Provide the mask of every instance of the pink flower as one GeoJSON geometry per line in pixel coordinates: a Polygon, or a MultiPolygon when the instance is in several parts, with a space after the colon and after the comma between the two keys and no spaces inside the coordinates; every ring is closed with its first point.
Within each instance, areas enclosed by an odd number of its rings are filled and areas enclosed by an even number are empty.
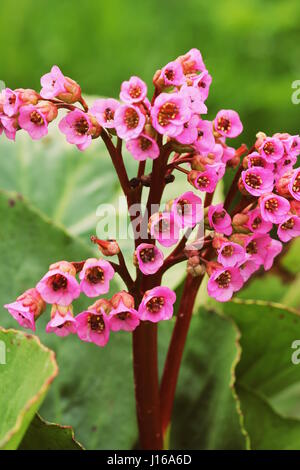
{"type": "Polygon", "coordinates": [[[158,240],[161,245],[168,247],[176,244],[179,239],[179,227],[174,218],[174,214],[167,212],[161,212],[153,215],[149,220],[149,224],[151,236],[158,240]]]}
{"type": "Polygon", "coordinates": [[[264,268],[266,271],[270,269],[271,269],[272,266],[275,258],[282,250],[282,246],[283,246],[281,242],[273,239],[271,239],[264,262],[264,268]]]}
{"type": "Polygon", "coordinates": [[[215,146],[215,139],[213,134],[213,130],[212,123],[209,121],[199,119],[197,127],[198,133],[197,139],[198,140],[194,141],[194,146],[199,153],[206,152],[210,152],[215,146]]]}
{"type": "Polygon", "coordinates": [[[30,136],[33,140],[38,140],[47,135],[48,133],[48,125],[46,117],[38,108],[32,105],[24,106],[20,107],[20,112],[18,120],[19,126],[26,131],[27,131],[30,136]]]}
{"type": "Polygon", "coordinates": [[[263,234],[267,233],[271,230],[273,226],[272,222],[265,221],[262,217],[261,214],[259,207],[257,207],[257,208],[247,213],[248,217],[249,217],[247,223],[244,225],[250,230],[255,233],[263,234]]]}
{"type": "Polygon", "coordinates": [[[135,330],[140,323],[139,313],[133,308],[128,308],[121,300],[117,307],[112,309],[109,315],[109,323],[111,331],[117,332],[121,330],[130,332],[135,330]]]}
{"type": "Polygon", "coordinates": [[[124,103],[131,104],[138,103],[142,101],[146,98],[147,94],[147,86],[139,77],[133,76],[129,80],[122,83],[121,88],[120,98],[124,103]]]}
{"type": "Polygon", "coordinates": [[[191,118],[191,111],[189,106],[189,102],[184,99],[185,98],[178,93],[161,93],[156,99],[151,110],[152,125],[160,134],[164,134],[170,137],[176,137],[182,133],[184,124],[191,118]]]}
{"type": "Polygon", "coordinates": [[[100,125],[105,128],[114,128],[115,126],[114,118],[116,110],[120,107],[120,103],[114,99],[110,98],[108,99],[100,99],[96,100],[90,110],[92,114],[96,117],[100,125]]]}
{"type": "Polygon", "coordinates": [[[255,272],[259,269],[260,265],[255,263],[253,260],[249,259],[241,263],[239,266],[241,276],[242,275],[244,282],[248,281],[248,280],[252,275],[255,272]]]}
{"type": "Polygon", "coordinates": [[[209,92],[210,86],[212,82],[212,78],[210,74],[209,74],[207,70],[204,70],[200,75],[196,75],[192,78],[193,82],[193,86],[198,88],[199,92],[200,90],[202,100],[204,101],[207,99],[209,92]]]}
{"type": "Polygon", "coordinates": [[[82,111],[78,110],[69,112],[60,122],[59,127],[60,131],[65,134],[68,143],[76,145],[79,150],[83,151],[91,144],[92,140],[91,132],[92,130],[92,123],[88,115],[82,111]]]}
{"type": "Polygon", "coordinates": [[[268,221],[276,224],[284,222],[288,213],[290,209],[290,204],[288,200],[282,197],[272,193],[267,195],[263,196],[259,199],[259,204],[261,212],[262,218],[266,221],[268,221]]]}
{"type": "Polygon", "coordinates": [[[221,245],[218,251],[218,256],[217,260],[225,267],[232,267],[238,265],[244,261],[246,256],[245,249],[240,245],[236,243],[230,242],[226,242],[221,245]]]}
{"type": "Polygon", "coordinates": [[[223,204],[218,204],[213,206],[213,205],[209,206],[208,213],[208,217],[210,226],[215,230],[220,233],[227,235],[231,235],[232,231],[231,221],[231,217],[230,216],[223,207],[223,204]]]}
{"type": "Polygon", "coordinates": [[[294,170],[292,174],[292,176],[288,185],[288,188],[290,193],[293,197],[295,199],[298,201],[300,201],[300,170],[299,168],[295,170],[294,170]]]}
{"type": "Polygon", "coordinates": [[[259,150],[264,157],[265,157],[267,161],[272,162],[276,162],[278,161],[283,157],[284,153],[284,146],[280,139],[275,138],[271,138],[267,137],[262,144],[259,149],[259,150]]]}
{"type": "Polygon", "coordinates": [[[172,61],[174,62],[170,62],[162,69],[161,73],[161,77],[163,78],[165,86],[178,86],[182,85],[185,81],[185,78],[181,64],[177,61],[172,61]]]}
{"type": "Polygon", "coordinates": [[[92,342],[98,346],[103,347],[108,343],[110,334],[110,330],[109,319],[102,308],[97,308],[96,304],[83,312],[76,317],[77,334],[79,338],[83,341],[88,342],[92,342]]]}
{"type": "Polygon", "coordinates": [[[128,150],[133,156],[135,160],[139,161],[143,161],[149,158],[153,160],[159,157],[160,151],[157,142],[151,137],[146,134],[142,133],[139,137],[127,141],[126,146],[128,150]]]}
{"type": "Polygon", "coordinates": [[[289,241],[293,238],[300,236],[300,217],[291,214],[286,216],[286,220],[282,223],[279,225],[277,234],[278,234],[279,239],[284,242],[288,242],[289,241]]]}
{"type": "Polygon", "coordinates": [[[210,296],[221,302],[225,302],[231,299],[233,293],[241,289],[243,285],[244,281],[242,275],[237,267],[227,267],[225,268],[219,268],[214,271],[210,277],[208,283],[207,288],[209,296],[210,296]]]}
{"type": "Polygon", "coordinates": [[[198,130],[197,126],[199,121],[199,117],[195,114],[190,119],[187,123],[185,123],[183,127],[183,131],[177,137],[176,135],[176,140],[180,143],[189,145],[193,143],[197,140],[198,134],[198,130]]]}
{"type": "Polygon", "coordinates": [[[236,137],[241,134],[243,130],[243,126],[240,120],[238,113],[232,110],[220,110],[217,115],[214,122],[215,129],[221,136],[232,138],[236,137]]]}
{"type": "Polygon", "coordinates": [[[137,258],[139,268],[142,273],[146,275],[150,275],[156,273],[160,268],[163,264],[164,258],[163,253],[154,245],[150,244],[142,243],[137,248],[135,253],[137,258]]]}
{"type": "Polygon", "coordinates": [[[274,176],[272,172],[263,168],[259,167],[253,167],[246,170],[242,172],[242,180],[245,188],[250,194],[254,196],[258,196],[262,195],[266,193],[272,192],[274,185],[274,176]]]}
{"type": "Polygon", "coordinates": [[[190,192],[186,192],[174,200],[172,206],[172,210],[174,214],[175,220],[181,228],[187,227],[193,227],[197,224],[203,220],[203,210],[202,201],[200,197],[196,196],[193,192],[189,191],[190,192]]]}
{"type": "Polygon", "coordinates": [[[4,306],[18,323],[24,328],[30,329],[35,331],[36,327],[35,325],[35,321],[42,313],[45,309],[46,305],[42,298],[36,289],[30,289],[18,297],[16,301],[12,303],[4,305],[4,306]]]}
{"type": "Polygon", "coordinates": [[[246,240],[245,249],[249,260],[254,261],[257,265],[261,265],[264,261],[267,254],[268,247],[271,239],[269,235],[263,234],[255,234],[250,236],[246,240]]]}
{"type": "Polygon", "coordinates": [[[64,337],[76,333],[76,321],[73,315],[73,309],[71,305],[64,307],[55,304],[52,306],[51,317],[51,321],[47,324],[46,329],[46,333],[54,333],[60,337],[64,337]]]}
{"type": "Polygon", "coordinates": [[[72,264],[65,261],[61,261],[50,266],[50,270],[48,272],[39,282],[36,287],[37,290],[40,294],[44,301],[50,304],[58,304],[62,306],[67,306],[71,304],[73,300],[79,297],[80,293],[80,287],[75,277],[76,271],[72,264]]]}
{"type": "Polygon", "coordinates": [[[198,88],[197,88],[190,86],[184,85],[180,90],[180,95],[184,97],[184,99],[188,101],[192,113],[201,114],[206,114],[207,112],[207,108],[202,99],[202,97],[201,93],[198,88]]]}
{"type": "Polygon", "coordinates": [[[176,300],[176,296],[174,292],[167,287],[160,286],[162,287],[156,287],[146,292],[140,305],[138,313],[142,321],[150,321],[156,323],[162,320],[169,320],[173,315],[173,305],[176,300]]]}
{"type": "Polygon", "coordinates": [[[145,123],[145,117],[137,107],[128,105],[122,105],[117,108],[114,116],[115,126],[117,134],[120,138],[127,140],[134,139],[138,137],[142,133],[145,123]]]}
{"type": "Polygon", "coordinates": [[[81,291],[88,297],[96,297],[102,294],[106,294],[109,290],[109,281],[113,278],[114,274],[114,270],[109,262],[105,260],[98,260],[95,258],[93,258],[86,260],[86,261],[82,270],[79,276],[81,281],[80,286],[81,291]]]}
{"type": "Polygon", "coordinates": [[[300,139],[299,135],[295,135],[297,136],[293,136],[289,137],[285,143],[285,147],[288,154],[293,157],[298,157],[300,153],[300,139]]]}
{"type": "Polygon", "coordinates": [[[206,69],[205,65],[203,61],[202,56],[199,50],[195,48],[192,48],[191,50],[184,55],[177,58],[176,60],[181,63],[181,64],[183,68],[184,74],[189,74],[206,71],[206,69]]]}
{"type": "Polygon", "coordinates": [[[55,98],[62,93],[66,91],[64,86],[65,78],[58,66],[53,66],[50,73],[45,74],[41,79],[41,83],[42,89],[40,95],[45,99],[51,99],[55,98]]]}
{"type": "Polygon", "coordinates": [[[15,139],[18,126],[17,118],[13,117],[10,117],[3,115],[0,114],[0,130],[1,128],[0,134],[0,136],[4,129],[5,134],[8,139],[14,141],[15,139]]]}
{"type": "Polygon", "coordinates": [[[215,170],[211,168],[207,168],[204,172],[198,171],[191,171],[188,176],[188,181],[197,189],[203,192],[212,193],[215,189],[218,182],[218,176],[215,170]]]}
{"type": "Polygon", "coordinates": [[[256,152],[252,152],[254,153],[249,154],[246,158],[248,164],[248,168],[259,167],[272,171],[274,170],[274,164],[271,162],[267,161],[267,159],[263,156],[256,152]]]}
{"type": "Polygon", "coordinates": [[[8,88],[6,88],[3,92],[4,97],[3,108],[4,113],[9,117],[15,116],[17,114],[22,103],[22,101],[20,97],[20,93],[16,91],[14,91],[8,88]]]}

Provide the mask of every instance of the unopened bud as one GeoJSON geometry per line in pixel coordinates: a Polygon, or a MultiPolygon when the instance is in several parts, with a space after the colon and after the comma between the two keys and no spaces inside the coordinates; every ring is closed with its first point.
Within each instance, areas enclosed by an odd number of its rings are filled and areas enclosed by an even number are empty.
{"type": "Polygon", "coordinates": [[[68,77],[65,77],[65,79],[64,86],[66,91],[58,95],[58,98],[68,104],[73,104],[81,99],[81,87],[73,80],[68,77]]]}
{"type": "Polygon", "coordinates": [[[118,244],[115,240],[101,240],[97,238],[94,236],[92,236],[91,239],[92,242],[98,245],[99,249],[104,256],[112,256],[116,255],[120,253],[120,248],[118,244]]]}
{"type": "Polygon", "coordinates": [[[104,311],[104,313],[108,315],[112,309],[112,305],[110,301],[106,299],[99,299],[92,305],[88,307],[88,310],[94,310],[98,313],[101,313],[99,312],[104,311]]]}
{"type": "Polygon", "coordinates": [[[110,301],[111,305],[115,308],[117,308],[120,302],[121,300],[127,308],[134,308],[135,304],[133,296],[129,294],[129,293],[125,291],[123,291],[116,293],[111,299],[110,301]]]}
{"type": "Polygon", "coordinates": [[[267,136],[263,131],[262,133],[261,131],[257,133],[256,136],[257,139],[255,143],[255,148],[258,149],[266,139],[267,137],[267,136]]]}
{"type": "Polygon", "coordinates": [[[207,157],[205,157],[199,154],[197,154],[193,156],[191,163],[191,167],[193,170],[202,171],[202,172],[205,171],[206,165],[208,162],[208,161],[207,157]]]}
{"type": "Polygon", "coordinates": [[[52,103],[48,101],[40,101],[37,106],[37,109],[42,112],[44,116],[45,116],[48,123],[52,122],[57,117],[58,113],[57,107],[52,103]]]}
{"type": "Polygon", "coordinates": [[[238,244],[242,246],[245,246],[248,238],[248,235],[241,233],[234,233],[229,237],[230,241],[238,244]]]}
{"type": "Polygon", "coordinates": [[[30,89],[17,89],[16,92],[17,90],[20,94],[20,98],[23,104],[30,105],[28,104],[35,105],[38,103],[38,102],[40,98],[39,94],[34,90],[30,89]]]}
{"type": "Polygon", "coordinates": [[[50,271],[55,270],[59,270],[63,272],[67,273],[75,277],[76,275],[76,269],[72,263],[65,261],[60,261],[50,265],[49,269],[50,271]]]}

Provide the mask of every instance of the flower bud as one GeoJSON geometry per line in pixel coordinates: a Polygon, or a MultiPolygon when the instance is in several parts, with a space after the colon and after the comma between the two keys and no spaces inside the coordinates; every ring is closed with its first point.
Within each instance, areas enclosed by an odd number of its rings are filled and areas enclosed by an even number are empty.
{"type": "Polygon", "coordinates": [[[94,236],[92,236],[91,239],[92,242],[98,245],[99,249],[104,256],[112,256],[116,255],[120,253],[120,248],[116,240],[102,240],[98,239],[94,236]]]}
{"type": "Polygon", "coordinates": [[[242,233],[246,233],[244,234],[250,233],[250,230],[246,227],[245,226],[247,223],[249,219],[249,216],[246,214],[239,213],[235,215],[234,216],[232,220],[232,225],[235,232],[242,233]]]}
{"type": "Polygon", "coordinates": [[[255,144],[255,148],[257,149],[261,148],[260,147],[267,137],[267,135],[263,132],[258,132],[256,135],[257,140],[256,140],[255,144]]]}
{"type": "Polygon", "coordinates": [[[92,305],[88,307],[88,310],[92,310],[98,313],[100,313],[103,311],[108,315],[112,309],[113,307],[110,301],[106,299],[99,299],[92,305]]]}
{"type": "Polygon", "coordinates": [[[198,255],[194,255],[188,259],[187,268],[187,272],[194,277],[196,277],[204,275],[206,271],[206,267],[204,263],[202,263],[198,255]]]}
{"type": "Polygon", "coordinates": [[[276,189],[279,195],[282,196],[290,196],[290,192],[288,187],[292,177],[293,173],[293,171],[289,171],[291,172],[288,172],[279,179],[276,183],[276,189]]]}
{"type": "Polygon", "coordinates": [[[135,305],[134,299],[128,292],[124,291],[121,291],[117,293],[111,298],[110,302],[113,307],[113,308],[117,308],[120,302],[121,300],[127,308],[134,308],[134,304],[135,305]]]}
{"type": "Polygon", "coordinates": [[[36,105],[38,102],[40,98],[39,94],[34,90],[30,89],[17,89],[16,92],[17,90],[20,94],[20,98],[23,104],[27,104],[36,105]]]}
{"type": "Polygon", "coordinates": [[[64,102],[69,104],[73,104],[81,99],[81,87],[73,80],[68,77],[65,77],[64,86],[66,91],[58,95],[58,99],[59,99],[64,102]]]}
{"type": "Polygon", "coordinates": [[[241,233],[235,233],[231,235],[229,239],[233,242],[238,244],[245,247],[247,239],[249,238],[248,235],[241,233]]]}
{"type": "Polygon", "coordinates": [[[216,234],[213,239],[212,245],[216,250],[220,249],[223,244],[228,242],[228,239],[223,236],[220,234],[216,234]]]}
{"type": "Polygon", "coordinates": [[[296,215],[300,216],[300,201],[295,200],[291,200],[290,202],[291,212],[292,214],[296,214],[296,215]]]}
{"type": "Polygon", "coordinates": [[[66,261],[60,261],[50,265],[49,270],[49,271],[58,270],[59,270],[70,275],[75,277],[76,275],[76,269],[73,265],[73,264],[66,261]]]}
{"type": "Polygon", "coordinates": [[[211,261],[207,263],[206,267],[206,271],[210,277],[212,275],[214,271],[220,268],[222,268],[222,265],[220,263],[212,261],[211,261]]]}
{"type": "Polygon", "coordinates": [[[203,171],[201,172],[205,171],[206,167],[206,164],[209,163],[208,160],[208,158],[203,156],[199,154],[195,154],[192,159],[191,164],[191,166],[192,170],[203,171]]]}
{"type": "Polygon", "coordinates": [[[48,123],[52,122],[57,117],[58,113],[57,107],[52,103],[48,101],[40,101],[36,106],[39,111],[41,111],[44,116],[45,116],[48,123]]]}

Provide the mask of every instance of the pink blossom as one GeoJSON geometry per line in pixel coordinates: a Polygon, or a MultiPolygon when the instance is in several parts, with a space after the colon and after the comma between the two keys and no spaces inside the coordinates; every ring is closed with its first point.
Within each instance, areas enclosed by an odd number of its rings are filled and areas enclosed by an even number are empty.
{"type": "Polygon", "coordinates": [[[4,113],[9,117],[15,116],[18,112],[21,105],[22,105],[22,101],[20,97],[20,93],[16,91],[14,91],[8,88],[6,88],[3,92],[4,96],[3,109],[4,113]]]}
{"type": "Polygon", "coordinates": [[[288,213],[290,209],[290,204],[288,200],[282,197],[272,193],[267,195],[262,196],[259,200],[259,205],[261,212],[262,218],[266,221],[268,221],[276,224],[284,222],[288,213]]]}
{"type": "Polygon", "coordinates": [[[128,308],[121,300],[117,307],[112,309],[109,315],[109,323],[111,331],[117,332],[121,330],[130,332],[135,330],[140,323],[139,313],[133,308],[128,308]]]}
{"type": "Polygon", "coordinates": [[[148,275],[155,274],[160,268],[163,264],[164,258],[163,253],[156,246],[152,244],[142,243],[137,248],[135,253],[137,258],[138,264],[140,270],[143,274],[148,275]]]}
{"type": "Polygon", "coordinates": [[[215,189],[218,182],[218,176],[215,170],[211,168],[207,168],[204,172],[198,171],[191,171],[188,176],[188,180],[194,187],[200,191],[210,193],[214,192],[215,189]]]}
{"type": "Polygon", "coordinates": [[[114,274],[114,270],[111,265],[108,261],[94,258],[86,260],[86,261],[81,272],[79,276],[81,281],[80,286],[81,291],[88,297],[96,297],[102,294],[106,294],[109,290],[109,281],[113,278],[114,274]]]}
{"type": "Polygon", "coordinates": [[[0,136],[4,129],[5,136],[10,140],[16,141],[15,140],[16,134],[18,126],[17,118],[13,117],[10,117],[3,115],[0,114],[0,130],[1,128],[0,134],[0,136]]]}
{"type": "Polygon", "coordinates": [[[291,177],[288,187],[290,193],[293,197],[295,199],[298,201],[300,201],[300,170],[299,168],[295,170],[294,170],[291,177]]]}
{"type": "Polygon", "coordinates": [[[196,114],[192,116],[188,122],[184,124],[182,132],[177,137],[176,135],[176,140],[180,143],[189,145],[194,143],[197,139],[198,135],[198,130],[197,126],[199,121],[199,118],[196,114]]]}
{"type": "Polygon", "coordinates": [[[78,110],[75,110],[70,112],[60,121],[59,126],[60,131],[65,134],[68,143],[76,145],[79,150],[83,151],[91,144],[92,140],[91,132],[92,130],[92,123],[88,115],[82,111],[78,110]]]}
{"type": "Polygon", "coordinates": [[[237,267],[228,267],[224,268],[217,268],[212,274],[209,279],[207,287],[208,293],[210,296],[221,302],[225,302],[231,299],[233,293],[241,289],[243,285],[244,281],[242,275],[237,267]]]}
{"type": "Polygon", "coordinates": [[[280,139],[275,138],[271,138],[267,137],[261,145],[259,149],[259,150],[264,157],[265,157],[267,161],[272,162],[276,162],[280,160],[283,156],[284,154],[284,146],[280,139]]]}
{"type": "Polygon", "coordinates": [[[30,136],[33,140],[38,140],[47,135],[48,133],[48,125],[46,117],[38,108],[32,105],[22,106],[20,109],[20,113],[18,119],[19,126],[26,131],[27,131],[30,136]]]}
{"type": "Polygon", "coordinates": [[[139,161],[143,161],[149,158],[153,160],[159,157],[160,152],[159,147],[157,143],[153,138],[146,134],[142,133],[139,137],[127,141],[126,146],[128,150],[133,156],[135,160],[139,161]]]}
{"type": "Polygon", "coordinates": [[[290,136],[284,144],[285,144],[285,147],[288,154],[293,157],[298,157],[300,153],[300,139],[299,135],[295,135],[297,136],[290,136]]]}
{"type": "Polygon", "coordinates": [[[51,321],[47,324],[46,329],[46,333],[54,333],[60,337],[64,337],[76,333],[76,321],[73,315],[73,309],[71,305],[63,307],[55,304],[52,306],[51,317],[51,321]]]}
{"type": "Polygon", "coordinates": [[[160,134],[164,134],[170,137],[176,137],[182,133],[184,124],[190,119],[191,115],[189,104],[180,93],[161,93],[155,100],[154,105],[151,110],[152,125],[160,134]]]}
{"type": "Polygon", "coordinates": [[[273,226],[272,222],[266,221],[262,218],[260,209],[258,206],[257,208],[253,210],[248,212],[247,214],[249,218],[245,226],[255,233],[263,234],[267,233],[271,230],[273,226]]]}
{"type": "Polygon", "coordinates": [[[198,88],[199,92],[200,90],[202,100],[204,101],[207,99],[209,92],[210,86],[212,82],[212,78],[210,74],[209,74],[207,70],[204,70],[200,75],[196,75],[192,78],[193,82],[193,86],[198,88]]]}
{"type": "Polygon", "coordinates": [[[194,141],[194,146],[199,153],[208,152],[212,151],[215,146],[215,139],[213,134],[213,130],[212,123],[209,121],[199,119],[197,127],[198,133],[197,140],[194,141]]]}
{"type": "Polygon", "coordinates": [[[271,269],[272,266],[275,258],[282,250],[282,246],[283,246],[281,242],[273,239],[271,239],[264,262],[264,268],[266,271],[270,269],[271,269]]]}
{"type": "Polygon", "coordinates": [[[95,100],[92,107],[91,107],[90,111],[97,119],[100,125],[105,128],[114,128],[115,126],[114,118],[116,110],[120,107],[120,103],[114,99],[111,98],[107,99],[101,99],[95,100]]]}
{"type": "Polygon", "coordinates": [[[44,301],[50,304],[58,304],[62,306],[67,306],[71,304],[73,300],[79,297],[80,293],[80,287],[75,277],[76,271],[74,267],[70,263],[63,261],[50,266],[50,270],[48,272],[39,282],[36,287],[37,290],[40,294],[44,301]]]}
{"type": "Polygon", "coordinates": [[[232,138],[236,137],[241,134],[243,130],[243,126],[240,120],[238,113],[232,110],[220,110],[217,115],[214,122],[215,129],[221,136],[232,138]]]}
{"type": "Polygon", "coordinates": [[[271,239],[269,235],[265,234],[254,234],[249,236],[246,240],[245,247],[247,255],[249,260],[254,261],[257,265],[261,265],[264,261],[267,254],[268,247],[271,239]]]}
{"type": "Polygon", "coordinates": [[[41,83],[42,89],[40,95],[45,99],[51,99],[55,98],[62,93],[66,91],[64,86],[65,82],[65,78],[58,66],[53,66],[50,73],[45,74],[41,79],[41,83]]]}
{"type": "Polygon", "coordinates": [[[161,77],[163,78],[165,86],[178,86],[183,85],[184,81],[185,83],[185,78],[181,64],[177,61],[172,61],[174,62],[170,62],[162,69],[161,73],[161,77]]]}
{"type": "Polygon", "coordinates": [[[183,68],[184,74],[189,74],[206,71],[206,69],[205,65],[203,61],[202,56],[199,50],[195,48],[192,48],[191,50],[184,55],[177,58],[176,60],[181,63],[181,64],[183,68]]]}
{"type": "Polygon", "coordinates": [[[246,256],[245,249],[240,245],[236,243],[232,242],[226,242],[221,245],[218,251],[218,256],[217,260],[225,267],[232,267],[238,265],[244,261],[246,256]]]}
{"type": "Polygon", "coordinates": [[[226,235],[231,235],[232,231],[231,221],[231,217],[223,207],[223,204],[218,204],[216,205],[210,205],[208,211],[208,217],[210,226],[215,230],[220,233],[222,233],[226,235]]]}
{"type": "Polygon", "coordinates": [[[300,217],[293,215],[290,214],[286,216],[286,220],[282,223],[279,225],[277,234],[278,234],[279,239],[284,242],[288,242],[289,241],[293,238],[300,236],[300,217]]]}
{"type": "Polygon", "coordinates": [[[187,227],[193,227],[197,224],[203,220],[203,207],[201,198],[196,195],[191,191],[184,193],[173,201],[172,206],[172,210],[174,214],[175,220],[181,228],[187,227]]]}
{"type": "Polygon", "coordinates": [[[156,323],[162,320],[169,320],[173,315],[173,305],[176,300],[176,296],[174,292],[167,287],[161,286],[160,287],[156,287],[146,292],[141,303],[138,311],[140,318],[144,321],[150,321],[156,323]]]}
{"type": "Polygon", "coordinates": [[[35,325],[35,321],[42,313],[45,309],[46,305],[39,293],[36,289],[29,289],[20,296],[19,296],[15,302],[9,304],[3,305],[9,312],[16,321],[24,328],[30,329],[35,331],[36,327],[35,325]]]}
{"type": "Polygon", "coordinates": [[[134,139],[138,137],[142,133],[145,123],[145,117],[139,109],[138,107],[127,105],[122,105],[117,108],[114,117],[116,131],[119,137],[126,140],[134,139]]]}
{"type": "Polygon", "coordinates": [[[250,194],[254,196],[258,196],[262,195],[266,193],[272,192],[274,185],[274,176],[272,171],[259,167],[252,167],[242,172],[242,180],[245,188],[250,194]]]}
{"type": "Polygon", "coordinates": [[[247,260],[243,262],[239,265],[240,273],[242,275],[244,282],[247,282],[248,280],[252,275],[255,272],[259,269],[260,265],[256,263],[252,260],[251,259],[247,259],[247,260]]]}
{"type": "Polygon", "coordinates": [[[235,157],[236,150],[234,148],[227,146],[225,146],[224,150],[223,148],[223,153],[222,160],[225,164],[231,160],[235,157]]]}
{"type": "Polygon", "coordinates": [[[180,95],[184,97],[184,99],[188,101],[192,113],[201,114],[206,114],[207,112],[207,108],[202,99],[202,97],[201,93],[198,88],[197,88],[190,86],[184,85],[180,90],[180,95]]]}
{"type": "Polygon", "coordinates": [[[176,244],[179,239],[179,232],[180,228],[174,218],[174,214],[167,212],[161,212],[153,215],[149,220],[149,224],[151,236],[158,240],[159,243],[163,246],[168,247],[176,244]]]}
{"type": "Polygon", "coordinates": [[[246,157],[248,168],[259,167],[260,167],[267,170],[274,171],[274,164],[266,159],[267,158],[263,156],[256,152],[253,152],[246,157]]]}
{"type": "Polygon", "coordinates": [[[139,103],[145,99],[147,95],[147,86],[144,81],[142,81],[139,77],[133,76],[129,80],[122,83],[121,88],[120,98],[124,103],[129,104],[139,103]]]}
{"type": "Polygon", "coordinates": [[[88,342],[92,342],[98,346],[103,347],[109,342],[110,331],[109,318],[105,313],[103,309],[92,306],[88,310],[83,312],[76,317],[76,321],[77,333],[78,337],[83,341],[88,342]]]}

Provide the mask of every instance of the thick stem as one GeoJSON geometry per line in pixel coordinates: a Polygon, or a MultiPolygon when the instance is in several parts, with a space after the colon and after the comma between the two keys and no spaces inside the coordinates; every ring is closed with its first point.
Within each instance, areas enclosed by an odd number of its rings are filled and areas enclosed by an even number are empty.
{"type": "Polygon", "coordinates": [[[160,411],[159,381],[158,377],[157,344],[157,325],[149,322],[142,322],[138,328],[133,333],[133,350],[134,364],[135,392],[139,433],[140,447],[144,450],[159,450],[163,448],[160,411]]]}
{"type": "Polygon", "coordinates": [[[161,409],[161,415],[163,436],[165,437],[169,429],[172,413],[175,394],[179,373],[183,352],[188,332],[196,297],[203,277],[193,277],[189,274],[186,279],[184,288],[171,340],[169,347],[162,378],[160,391],[161,409]]]}

